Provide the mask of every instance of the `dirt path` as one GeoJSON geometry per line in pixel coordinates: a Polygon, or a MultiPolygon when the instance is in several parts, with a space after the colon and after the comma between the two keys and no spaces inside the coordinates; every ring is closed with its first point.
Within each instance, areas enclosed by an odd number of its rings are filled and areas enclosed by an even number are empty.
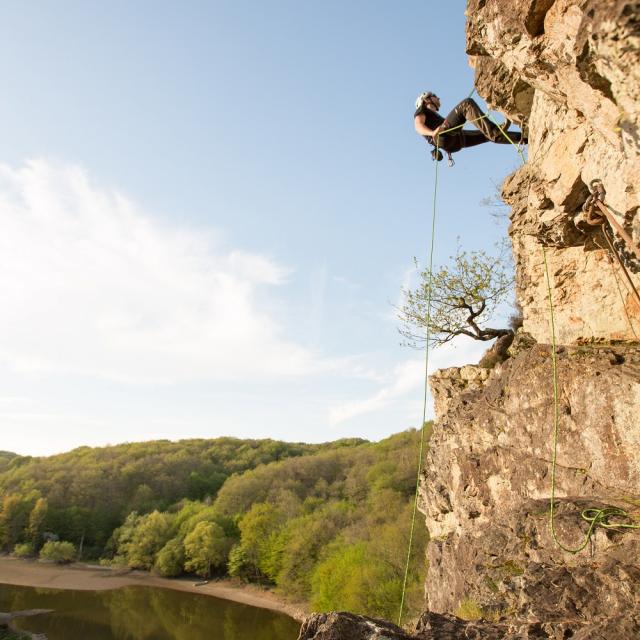
{"type": "Polygon", "coordinates": [[[301,622],[309,613],[304,605],[298,605],[286,602],[271,592],[250,585],[240,586],[227,580],[217,580],[201,586],[195,586],[195,580],[162,578],[143,571],[125,571],[91,565],[78,564],[64,565],[51,564],[8,557],[0,557],[0,583],[23,586],[94,591],[114,589],[130,585],[144,585],[202,594],[283,613],[301,622]]]}

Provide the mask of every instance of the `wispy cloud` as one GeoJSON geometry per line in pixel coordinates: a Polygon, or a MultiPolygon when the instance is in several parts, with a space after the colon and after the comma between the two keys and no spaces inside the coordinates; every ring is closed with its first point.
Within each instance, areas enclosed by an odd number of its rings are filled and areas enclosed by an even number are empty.
{"type": "MultiPolygon", "coordinates": [[[[425,357],[422,355],[397,365],[381,384],[380,388],[368,396],[332,407],[329,411],[329,423],[334,426],[365,414],[380,410],[398,402],[410,403],[412,409],[417,406],[416,397],[424,389],[425,377],[425,357]]],[[[440,368],[456,366],[477,362],[488,345],[484,343],[479,343],[464,337],[459,337],[430,353],[429,366],[429,375],[440,368]]],[[[428,407],[428,417],[433,416],[432,409],[428,407]]],[[[418,422],[421,416],[416,414],[413,418],[418,422]]]]}
{"type": "Polygon", "coordinates": [[[329,413],[329,422],[333,426],[349,420],[357,416],[379,410],[387,406],[410,391],[416,389],[424,378],[424,362],[418,358],[401,364],[395,367],[392,376],[392,381],[384,386],[372,395],[361,399],[348,402],[331,409],[329,413]]]}
{"type": "Polygon", "coordinates": [[[256,302],[260,287],[277,287],[285,283],[289,270],[268,257],[218,246],[214,235],[162,225],[122,194],[95,186],[80,167],[58,168],[43,160],[31,161],[18,169],[0,164],[0,216],[3,224],[0,239],[0,294],[4,307],[0,319],[0,357],[15,370],[31,374],[69,372],[135,382],[173,382],[204,377],[230,379],[269,375],[296,375],[309,373],[327,366],[309,350],[286,339],[277,318],[256,302]]]}

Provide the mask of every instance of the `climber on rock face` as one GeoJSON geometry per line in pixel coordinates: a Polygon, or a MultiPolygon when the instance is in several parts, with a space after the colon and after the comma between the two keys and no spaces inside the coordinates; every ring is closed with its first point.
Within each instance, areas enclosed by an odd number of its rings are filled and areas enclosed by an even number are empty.
{"type": "Polygon", "coordinates": [[[441,104],[438,96],[431,92],[421,93],[416,100],[416,110],[414,114],[414,121],[416,132],[424,137],[434,148],[431,153],[433,159],[442,160],[441,150],[447,152],[452,163],[451,154],[465,148],[488,142],[504,144],[527,142],[526,138],[519,132],[505,133],[510,125],[508,120],[501,126],[502,130],[488,119],[474,100],[470,98],[461,101],[444,119],[438,112],[441,104]],[[461,127],[467,122],[472,124],[480,130],[476,131],[465,130],[461,127]],[[456,128],[450,132],[446,130],[456,128]]]}

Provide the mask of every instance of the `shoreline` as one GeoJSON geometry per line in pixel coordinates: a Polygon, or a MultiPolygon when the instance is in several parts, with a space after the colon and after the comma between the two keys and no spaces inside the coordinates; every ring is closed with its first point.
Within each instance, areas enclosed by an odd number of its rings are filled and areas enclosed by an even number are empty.
{"type": "Polygon", "coordinates": [[[70,590],[81,590],[96,591],[109,590],[132,585],[150,586],[205,595],[282,613],[301,623],[310,614],[304,604],[289,603],[271,592],[252,585],[239,585],[229,580],[213,580],[204,585],[198,586],[194,584],[198,579],[174,578],[163,578],[142,570],[116,569],[80,563],[64,565],[45,563],[32,560],[2,556],[0,560],[0,582],[8,585],[70,590]]]}

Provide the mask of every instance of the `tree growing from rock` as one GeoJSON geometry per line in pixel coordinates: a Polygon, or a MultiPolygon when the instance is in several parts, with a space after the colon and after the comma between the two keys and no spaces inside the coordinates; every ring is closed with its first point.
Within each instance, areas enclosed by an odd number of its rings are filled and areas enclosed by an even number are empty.
{"type": "Polygon", "coordinates": [[[488,325],[498,309],[511,295],[513,286],[513,276],[503,248],[496,256],[491,256],[484,251],[458,251],[449,264],[432,270],[426,269],[419,274],[420,281],[415,289],[403,289],[404,303],[398,312],[402,325],[399,332],[406,338],[408,345],[418,347],[426,341],[428,331],[430,343],[435,346],[445,344],[457,336],[464,335],[476,340],[485,341],[514,334],[511,328],[493,328],[488,325]]]}

